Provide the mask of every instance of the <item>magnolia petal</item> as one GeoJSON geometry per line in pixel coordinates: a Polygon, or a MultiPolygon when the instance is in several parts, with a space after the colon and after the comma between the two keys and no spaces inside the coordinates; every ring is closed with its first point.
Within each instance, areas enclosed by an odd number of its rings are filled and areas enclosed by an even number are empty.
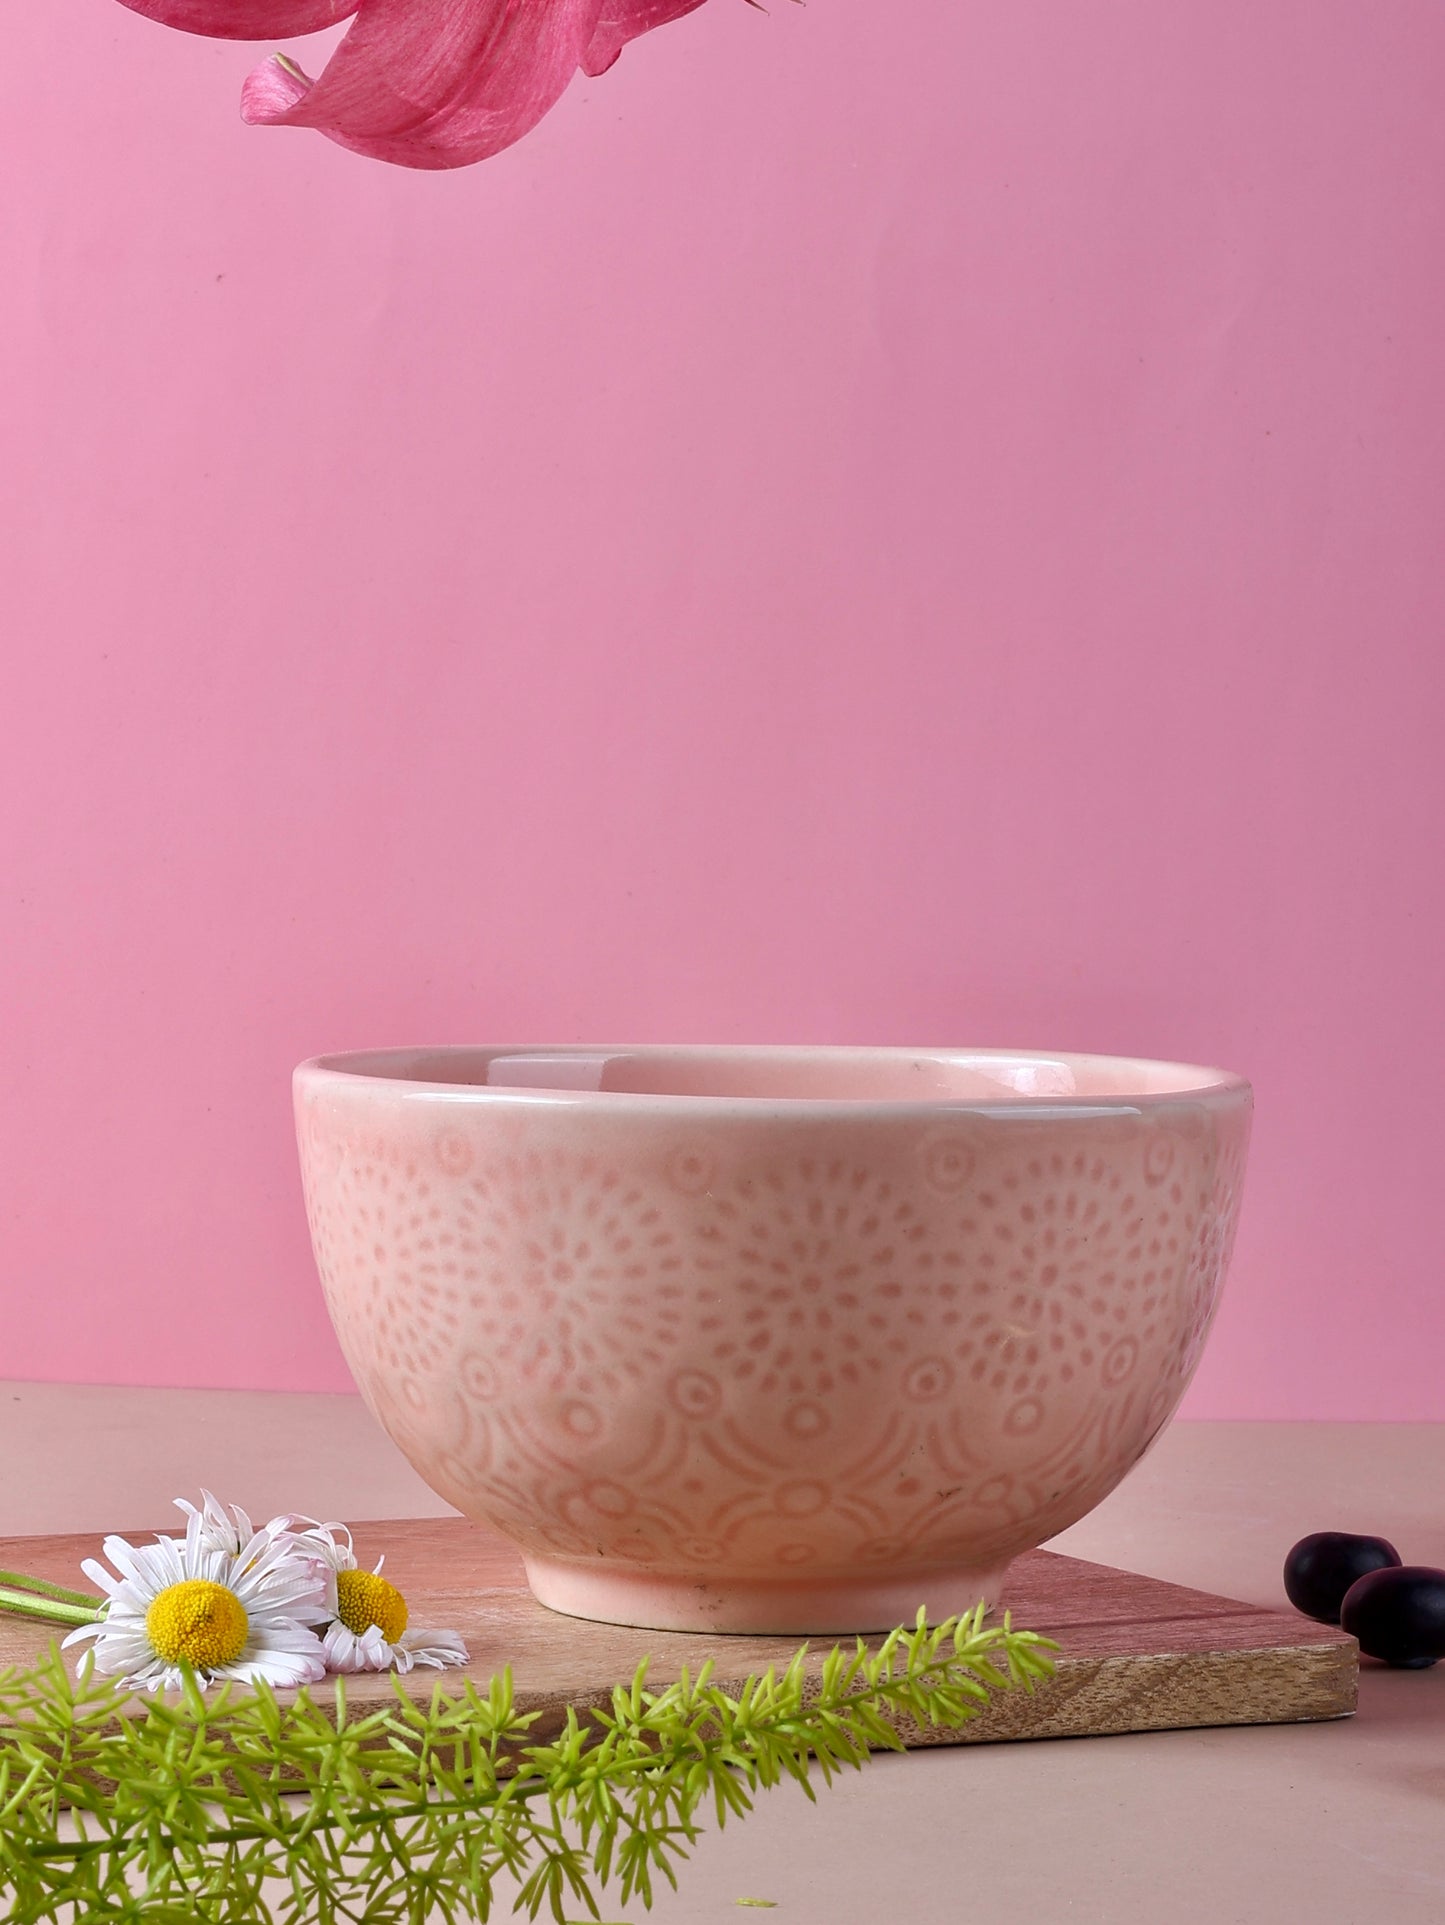
{"type": "Polygon", "coordinates": [[[289,38],[314,32],[339,23],[354,12],[359,0],[122,0],[132,10],[165,25],[209,37],[237,39],[289,38]]]}
{"type": "Polygon", "coordinates": [[[363,0],[354,23],[321,76],[313,82],[290,62],[270,60],[252,73],[243,92],[242,116],[251,123],[313,127],[353,151],[402,165],[431,169],[466,165],[497,153],[529,131],[561,96],[593,39],[604,0],[438,0],[421,7],[413,0],[363,0]]]}
{"type": "Polygon", "coordinates": [[[593,78],[603,73],[614,63],[628,42],[655,28],[682,17],[703,4],[703,0],[604,0],[596,28],[582,59],[583,70],[593,78]]]}
{"type": "Polygon", "coordinates": [[[273,54],[252,70],[243,83],[241,102],[241,118],[249,124],[284,124],[286,115],[309,95],[314,83],[300,68],[280,54],[273,54]]]}

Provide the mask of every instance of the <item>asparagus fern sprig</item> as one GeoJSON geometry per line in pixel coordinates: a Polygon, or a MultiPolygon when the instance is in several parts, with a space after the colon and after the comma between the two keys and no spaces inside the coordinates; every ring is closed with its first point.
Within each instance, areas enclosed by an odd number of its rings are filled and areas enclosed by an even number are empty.
{"type": "Polygon", "coordinates": [[[750,1810],[755,1792],[792,1778],[807,1792],[866,1761],[871,1749],[902,1749],[897,1722],[953,1728],[974,1717],[995,1691],[1032,1686],[1051,1672],[1048,1641],[1004,1623],[986,1626],[982,1612],[893,1632],[878,1646],[835,1647],[814,1671],[802,1650],[784,1670],[748,1679],[734,1695],[715,1682],[713,1664],[654,1691],[645,1666],[602,1707],[567,1711],[554,1735],[538,1740],[539,1712],[518,1709],[509,1673],[416,1704],[398,1684],[391,1703],[352,1713],[340,1680],[334,1706],[230,1686],[210,1698],[191,1683],[177,1698],[138,1705],[114,1681],[70,1678],[56,1653],[38,1670],[0,1675],[0,1913],[13,1925],[69,1925],[69,1921],[203,1921],[205,1925],[412,1925],[423,1919],[487,1920],[496,1902],[559,1920],[598,1915],[602,1890],[650,1905],[659,1880],[670,1884],[709,1816],[720,1826],[750,1810]]]}

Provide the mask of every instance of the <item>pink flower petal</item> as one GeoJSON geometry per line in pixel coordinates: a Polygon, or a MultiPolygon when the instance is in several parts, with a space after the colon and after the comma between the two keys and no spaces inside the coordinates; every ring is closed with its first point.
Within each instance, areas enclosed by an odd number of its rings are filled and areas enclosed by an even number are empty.
{"type": "Polygon", "coordinates": [[[496,153],[527,133],[562,95],[593,38],[604,0],[430,0],[363,0],[354,23],[321,76],[313,83],[288,61],[268,60],[247,79],[241,111],[248,122],[314,127],[349,149],[383,160],[426,169],[467,165],[496,153]]]}
{"type": "Polygon", "coordinates": [[[684,16],[702,4],[704,0],[604,0],[597,26],[592,39],[583,56],[582,65],[587,74],[594,77],[603,73],[615,62],[627,42],[657,27],[684,16]]]}
{"type": "Polygon", "coordinates": [[[130,9],[168,26],[211,37],[237,39],[288,38],[317,31],[345,19],[355,11],[359,0],[122,0],[130,9]]]}
{"type": "Polygon", "coordinates": [[[315,84],[295,64],[280,54],[273,54],[252,70],[243,83],[241,101],[241,117],[249,124],[284,124],[285,116],[309,94],[315,84]]]}

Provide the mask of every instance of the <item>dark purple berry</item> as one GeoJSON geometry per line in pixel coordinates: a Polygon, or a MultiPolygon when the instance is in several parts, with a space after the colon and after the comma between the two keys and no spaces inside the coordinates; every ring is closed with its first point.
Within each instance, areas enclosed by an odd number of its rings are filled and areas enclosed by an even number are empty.
{"type": "Polygon", "coordinates": [[[1303,1613],[1324,1623],[1339,1624],[1344,1596],[1358,1580],[1370,1573],[1402,1564],[1397,1550],[1383,1538],[1322,1531],[1300,1540],[1288,1554],[1284,1568],[1284,1586],[1290,1602],[1303,1613]]]}
{"type": "Polygon", "coordinates": [[[1401,1566],[1376,1570],[1360,1578],[1345,1596],[1341,1626],[1358,1640],[1362,1653],[1401,1668],[1425,1668],[1445,1656],[1445,1571],[1427,1567],[1401,1566]]]}

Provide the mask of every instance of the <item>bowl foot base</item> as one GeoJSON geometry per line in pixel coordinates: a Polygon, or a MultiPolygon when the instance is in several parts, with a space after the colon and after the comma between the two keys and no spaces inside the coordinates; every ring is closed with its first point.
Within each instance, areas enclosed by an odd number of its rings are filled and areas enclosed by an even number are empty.
{"type": "Polygon", "coordinates": [[[914,1622],[921,1606],[933,1623],[971,1610],[982,1600],[992,1609],[1000,1594],[1008,1564],[901,1575],[891,1571],[815,1580],[710,1579],[703,1573],[673,1576],[529,1557],[524,1560],[532,1594],[548,1609],[580,1619],[649,1629],[807,1636],[883,1631],[914,1622]]]}

